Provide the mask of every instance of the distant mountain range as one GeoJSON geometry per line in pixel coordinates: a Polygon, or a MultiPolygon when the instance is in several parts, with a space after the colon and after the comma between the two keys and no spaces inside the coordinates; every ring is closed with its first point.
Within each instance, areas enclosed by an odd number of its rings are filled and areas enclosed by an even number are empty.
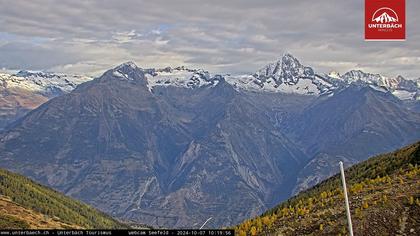
{"type": "MultiPolygon", "coordinates": [[[[181,66],[173,68],[169,67],[161,69],[143,69],[148,81],[150,89],[156,86],[170,86],[192,88],[208,85],[215,84],[223,78],[237,90],[289,93],[320,96],[321,95],[330,95],[353,84],[368,86],[383,92],[389,92],[401,100],[410,102],[420,100],[420,78],[416,80],[409,80],[402,77],[391,78],[376,74],[365,73],[359,70],[353,70],[341,75],[336,72],[332,72],[328,74],[317,73],[310,67],[304,66],[290,54],[286,54],[276,62],[269,64],[253,74],[237,75],[213,75],[202,69],[191,69],[181,66]]],[[[79,84],[94,79],[91,77],[74,75],[58,74],[47,72],[33,72],[24,70],[13,74],[0,74],[0,130],[12,122],[51,98],[70,92],[79,84]]],[[[420,110],[420,106],[414,103],[414,109],[420,110]]],[[[121,65],[132,64],[132,62],[128,62],[121,65]]]]}
{"type": "MultiPolygon", "coordinates": [[[[376,74],[365,73],[359,70],[353,70],[341,75],[334,71],[329,74],[316,73],[311,67],[303,66],[296,58],[289,54],[286,54],[276,62],[270,63],[253,74],[237,75],[213,75],[202,69],[190,69],[183,66],[173,68],[169,67],[161,69],[143,69],[150,89],[156,86],[170,86],[192,88],[209,85],[215,85],[223,78],[237,90],[276,92],[310,95],[331,95],[353,84],[358,84],[364,86],[370,86],[378,91],[389,92],[401,100],[408,101],[420,100],[420,78],[416,80],[409,80],[399,76],[391,78],[376,74]]],[[[20,117],[49,99],[72,91],[78,84],[94,79],[91,77],[85,76],[58,74],[47,72],[34,72],[22,70],[14,74],[0,74],[0,129],[5,127],[10,122],[20,117]]],[[[119,67],[135,63],[128,62],[119,67]]]]}
{"type": "MultiPolygon", "coordinates": [[[[229,226],[261,213],[302,190],[314,185],[336,172],[335,163],[342,159],[348,165],[362,161],[370,156],[392,150],[420,139],[419,87],[417,82],[401,78],[391,79],[358,71],[352,71],[341,76],[336,74],[322,75],[303,65],[289,53],[276,62],[251,75],[234,76],[228,75],[213,75],[203,70],[194,70],[183,67],[159,69],[143,69],[130,62],[109,70],[99,77],[80,84],[74,89],[60,89],[63,83],[55,82],[54,86],[62,91],[49,100],[30,112],[8,124],[0,136],[0,166],[16,171],[94,206],[116,217],[159,227],[195,227],[211,217],[208,227],[229,226]]],[[[33,80],[21,76],[23,83],[33,80]]],[[[44,94],[40,89],[35,94],[44,94]]],[[[62,77],[53,81],[63,81],[62,77]]]]}
{"type": "Polygon", "coordinates": [[[92,79],[86,76],[66,75],[55,74],[51,73],[39,72],[20,71],[15,74],[0,74],[0,131],[11,122],[25,115],[26,113],[52,98],[71,91],[79,84],[92,79]]]}
{"type": "MultiPolygon", "coordinates": [[[[394,152],[376,156],[345,170],[354,235],[417,235],[420,230],[419,222],[420,218],[420,141],[394,152]]],[[[235,228],[237,235],[348,235],[348,229],[341,180],[339,175],[335,175],[319,184],[283,202],[260,216],[246,220],[235,228]]],[[[339,169],[336,162],[333,167],[339,169]]]]}

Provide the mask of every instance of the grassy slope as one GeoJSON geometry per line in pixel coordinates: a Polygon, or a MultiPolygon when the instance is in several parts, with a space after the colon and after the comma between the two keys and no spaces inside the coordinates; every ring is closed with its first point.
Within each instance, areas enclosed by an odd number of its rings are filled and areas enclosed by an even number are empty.
{"type": "Polygon", "coordinates": [[[0,229],[37,229],[41,228],[45,229],[70,228],[102,229],[121,228],[127,227],[101,212],[85,204],[70,198],[58,192],[43,186],[25,177],[2,169],[0,169],[0,229]]]}
{"type": "MultiPolygon", "coordinates": [[[[420,141],[418,143],[405,147],[392,153],[379,155],[345,170],[355,235],[420,235],[420,141]]],[[[258,217],[244,222],[235,228],[238,235],[347,235],[346,220],[340,176],[336,175],[314,187],[297,195],[258,217]]]]}
{"type": "Polygon", "coordinates": [[[63,229],[70,228],[74,229],[81,228],[80,226],[65,223],[54,217],[50,217],[41,213],[25,208],[14,202],[9,198],[0,195],[0,229],[63,229]]]}

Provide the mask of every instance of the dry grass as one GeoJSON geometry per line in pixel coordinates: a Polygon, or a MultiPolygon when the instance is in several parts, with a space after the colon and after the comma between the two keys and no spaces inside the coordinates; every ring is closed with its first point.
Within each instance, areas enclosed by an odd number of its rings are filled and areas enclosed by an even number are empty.
{"type": "Polygon", "coordinates": [[[52,218],[43,214],[27,209],[12,201],[8,198],[4,196],[0,195],[0,227],[3,229],[61,229],[81,229],[82,227],[76,225],[72,225],[61,222],[57,217],[52,218]]]}

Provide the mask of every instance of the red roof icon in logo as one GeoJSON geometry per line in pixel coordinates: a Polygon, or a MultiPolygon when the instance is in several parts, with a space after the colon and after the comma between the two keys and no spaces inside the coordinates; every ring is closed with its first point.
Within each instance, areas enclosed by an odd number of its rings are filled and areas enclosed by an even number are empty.
{"type": "Polygon", "coordinates": [[[386,7],[382,7],[376,11],[375,12],[372,17],[372,21],[378,23],[385,23],[398,22],[398,16],[396,12],[390,8],[386,7]]]}

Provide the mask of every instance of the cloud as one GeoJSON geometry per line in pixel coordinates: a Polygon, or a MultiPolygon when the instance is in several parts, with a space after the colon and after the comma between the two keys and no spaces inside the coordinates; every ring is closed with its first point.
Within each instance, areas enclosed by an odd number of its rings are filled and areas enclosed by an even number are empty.
{"type": "Polygon", "coordinates": [[[137,39],[142,37],[142,34],[137,34],[135,30],[131,30],[129,31],[120,32],[116,32],[112,35],[112,39],[117,43],[124,43],[131,42],[137,39]]]}
{"type": "Polygon", "coordinates": [[[59,51],[61,52],[56,54],[56,50],[62,50],[54,47],[47,47],[30,43],[18,42],[9,42],[5,44],[0,46],[0,67],[9,69],[18,70],[24,68],[29,68],[35,70],[42,70],[46,68],[68,63],[73,63],[77,62],[80,58],[77,54],[69,52],[66,50],[59,51]]]}
{"type": "Polygon", "coordinates": [[[253,72],[264,65],[278,59],[283,53],[288,52],[301,59],[304,64],[312,66],[318,71],[325,72],[336,70],[342,73],[355,67],[391,76],[401,75],[413,78],[420,78],[420,69],[417,65],[420,52],[420,28],[416,27],[420,22],[420,17],[416,12],[420,7],[420,1],[407,1],[407,42],[367,42],[363,40],[364,1],[290,0],[233,0],[229,1],[219,0],[210,1],[188,0],[167,1],[161,0],[148,1],[128,0],[116,1],[108,0],[76,1],[38,0],[26,1],[20,0],[12,1],[0,0],[0,68],[13,68],[57,70],[73,73],[82,73],[95,74],[125,61],[133,60],[142,67],[158,67],[184,65],[203,68],[219,73],[232,73],[253,72]]]}

